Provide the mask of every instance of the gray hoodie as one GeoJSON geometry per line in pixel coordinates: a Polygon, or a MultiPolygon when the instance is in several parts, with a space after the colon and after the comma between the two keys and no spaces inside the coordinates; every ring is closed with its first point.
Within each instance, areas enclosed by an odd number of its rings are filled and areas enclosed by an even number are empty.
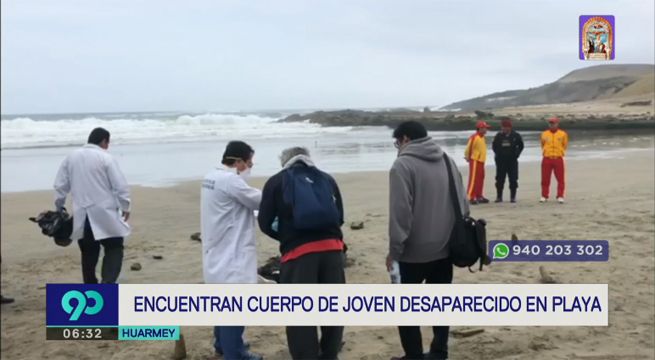
{"type": "MultiPolygon", "coordinates": [[[[448,174],[443,151],[432,138],[426,137],[412,141],[401,150],[390,171],[390,186],[389,253],[394,260],[411,263],[424,263],[449,257],[448,242],[455,219],[449,188],[448,174]]],[[[466,216],[469,212],[468,204],[460,172],[451,157],[451,165],[462,211],[466,216]]]]}

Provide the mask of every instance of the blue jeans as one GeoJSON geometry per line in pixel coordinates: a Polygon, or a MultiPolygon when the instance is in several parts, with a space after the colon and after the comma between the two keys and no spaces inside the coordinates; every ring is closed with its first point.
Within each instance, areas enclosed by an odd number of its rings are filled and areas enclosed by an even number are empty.
{"type": "Polygon", "coordinates": [[[222,352],[225,360],[241,360],[246,353],[243,341],[243,335],[245,328],[244,326],[214,326],[214,335],[215,339],[214,346],[216,352],[222,352]]]}

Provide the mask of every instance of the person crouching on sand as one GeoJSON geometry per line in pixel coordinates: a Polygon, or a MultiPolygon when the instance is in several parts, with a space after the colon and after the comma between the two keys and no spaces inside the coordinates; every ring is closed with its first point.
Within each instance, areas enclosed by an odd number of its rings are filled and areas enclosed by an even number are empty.
{"type": "MultiPolygon", "coordinates": [[[[308,150],[299,146],[282,151],[280,158],[283,169],[267,181],[264,187],[258,218],[261,231],[280,242],[281,261],[280,268],[280,282],[288,284],[317,283],[326,283],[341,284],[345,283],[344,243],[341,229],[344,217],[342,199],[338,185],[332,177],[318,169],[310,158],[308,150]],[[310,197],[317,201],[309,201],[310,197]]],[[[336,359],[340,348],[344,329],[342,326],[322,326],[320,340],[315,326],[288,326],[286,331],[289,350],[293,359],[336,359]]]]}
{"type": "MultiPolygon", "coordinates": [[[[210,171],[205,177],[201,186],[201,231],[204,281],[209,284],[253,284],[258,282],[254,210],[258,209],[261,198],[260,190],[250,187],[247,182],[253,163],[254,150],[243,141],[232,141],[227,146],[222,158],[222,165],[210,171]]],[[[214,330],[215,341],[214,346],[217,357],[221,355],[227,360],[261,360],[262,356],[251,353],[247,350],[243,340],[244,326],[216,326],[214,330]]]]}

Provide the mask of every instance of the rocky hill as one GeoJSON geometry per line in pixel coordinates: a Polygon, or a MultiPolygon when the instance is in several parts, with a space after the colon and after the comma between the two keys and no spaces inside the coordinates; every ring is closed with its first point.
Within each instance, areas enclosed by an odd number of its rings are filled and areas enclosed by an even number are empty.
{"type": "Polygon", "coordinates": [[[443,107],[444,110],[458,110],[462,111],[481,110],[487,110],[510,107],[581,102],[596,100],[603,100],[626,97],[642,96],[651,98],[654,91],[655,65],[598,65],[573,71],[554,82],[541,86],[524,90],[514,90],[499,92],[453,103],[443,107]]]}
{"type": "Polygon", "coordinates": [[[573,71],[552,83],[526,90],[509,90],[454,103],[444,107],[439,111],[432,111],[427,107],[422,111],[402,109],[379,111],[348,110],[322,111],[289,116],[279,121],[307,121],[327,126],[386,126],[393,127],[404,121],[415,120],[423,123],[431,130],[463,130],[472,129],[478,119],[488,120],[494,127],[502,118],[510,118],[514,120],[515,128],[521,130],[542,130],[545,126],[545,120],[552,116],[560,116],[566,129],[592,130],[597,129],[655,129],[655,65],[598,65],[573,71]]]}

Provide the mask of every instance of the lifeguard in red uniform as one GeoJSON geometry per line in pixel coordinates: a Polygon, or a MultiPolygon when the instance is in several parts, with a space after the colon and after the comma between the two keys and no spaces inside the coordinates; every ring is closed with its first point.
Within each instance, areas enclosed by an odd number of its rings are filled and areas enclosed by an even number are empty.
{"type": "Polygon", "coordinates": [[[551,176],[553,171],[558,184],[557,189],[557,201],[564,204],[565,188],[565,165],[564,158],[567,148],[569,139],[567,133],[559,128],[559,120],[556,116],[548,120],[549,125],[549,129],[544,131],[541,135],[541,144],[543,156],[541,170],[541,176],[542,194],[540,202],[546,202],[549,197],[551,176]]]}

